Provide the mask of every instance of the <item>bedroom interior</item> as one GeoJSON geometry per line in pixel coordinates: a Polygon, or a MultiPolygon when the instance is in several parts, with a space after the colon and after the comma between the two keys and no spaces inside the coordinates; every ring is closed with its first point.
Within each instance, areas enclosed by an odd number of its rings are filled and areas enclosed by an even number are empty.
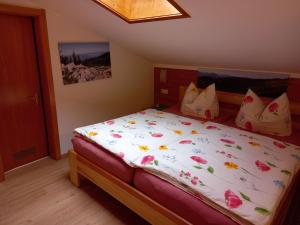
{"type": "Polygon", "coordinates": [[[300,35],[298,24],[300,17],[300,2],[295,0],[242,2],[235,0],[225,2],[213,1],[151,0],[64,0],[0,0],[0,27],[2,31],[0,42],[1,109],[0,144],[0,225],[12,224],[164,224],[293,225],[300,224],[300,139],[300,71],[298,42],[300,35]]]}

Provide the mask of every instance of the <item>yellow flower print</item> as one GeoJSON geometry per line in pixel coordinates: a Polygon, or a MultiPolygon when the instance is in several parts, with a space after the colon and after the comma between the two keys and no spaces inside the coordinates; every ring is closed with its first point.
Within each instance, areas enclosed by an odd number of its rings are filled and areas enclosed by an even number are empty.
{"type": "Polygon", "coordinates": [[[224,165],[229,169],[235,169],[235,170],[239,169],[238,165],[232,162],[225,162],[224,165]]]}
{"type": "Polygon", "coordinates": [[[149,149],[150,148],[146,145],[139,145],[139,150],[144,151],[148,151],[149,149]]]}
{"type": "Polygon", "coordinates": [[[88,133],[88,136],[92,137],[90,136],[94,136],[98,135],[98,133],[93,131],[92,131],[88,133]]]}
{"type": "Polygon", "coordinates": [[[184,133],[180,130],[173,130],[176,134],[181,135],[184,133]]]}
{"type": "Polygon", "coordinates": [[[160,145],[159,148],[159,150],[168,150],[168,149],[167,145],[160,145]]]}
{"type": "Polygon", "coordinates": [[[136,122],[134,121],[128,121],[129,124],[136,124],[136,122]]]}
{"type": "Polygon", "coordinates": [[[253,147],[260,147],[262,145],[258,144],[260,143],[254,142],[250,141],[252,142],[247,142],[253,147]]]}
{"type": "Polygon", "coordinates": [[[198,134],[200,133],[196,130],[192,130],[191,133],[192,134],[198,134]]]}

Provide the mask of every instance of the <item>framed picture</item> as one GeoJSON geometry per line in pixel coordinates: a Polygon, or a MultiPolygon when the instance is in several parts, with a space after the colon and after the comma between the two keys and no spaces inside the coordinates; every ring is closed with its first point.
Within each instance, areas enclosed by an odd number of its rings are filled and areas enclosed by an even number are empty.
{"type": "Polygon", "coordinates": [[[260,96],[270,97],[275,98],[281,95],[282,93],[287,91],[289,79],[289,74],[284,74],[261,72],[249,72],[239,71],[221,70],[217,71],[209,70],[199,70],[198,73],[198,87],[204,88],[213,83],[215,83],[217,90],[221,91],[238,93],[245,94],[250,87],[253,91],[260,96]]]}
{"type": "Polygon", "coordinates": [[[109,44],[108,42],[93,42],[89,43],[59,43],[58,46],[59,50],[63,82],[65,85],[70,84],[96,80],[108,78],[112,78],[109,44]]]}

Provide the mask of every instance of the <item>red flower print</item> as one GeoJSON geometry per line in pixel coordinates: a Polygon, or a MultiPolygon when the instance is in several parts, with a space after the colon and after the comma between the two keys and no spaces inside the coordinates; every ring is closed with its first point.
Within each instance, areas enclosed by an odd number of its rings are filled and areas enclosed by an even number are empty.
{"type": "Polygon", "coordinates": [[[114,138],[121,138],[123,137],[119,134],[112,134],[110,135],[114,138]]]}
{"type": "Polygon", "coordinates": [[[245,124],[245,129],[249,130],[250,131],[254,130],[253,129],[252,123],[249,121],[248,120],[245,124]]]}
{"type": "Polygon", "coordinates": [[[156,123],[152,122],[148,122],[148,125],[156,125],[156,123]]]}
{"type": "Polygon", "coordinates": [[[181,121],[181,124],[188,126],[190,126],[192,123],[191,122],[181,121]]]}
{"type": "Polygon", "coordinates": [[[228,190],[224,193],[226,205],[230,208],[237,208],[242,205],[243,202],[242,201],[237,195],[230,190],[228,190]]]}
{"type": "Polygon", "coordinates": [[[218,129],[216,128],[218,127],[210,125],[205,128],[209,130],[216,129],[218,129]]]}
{"type": "Polygon", "coordinates": [[[264,163],[258,160],[255,162],[255,163],[258,168],[263,172],[269,171],[271,168],[264,163]]]}
{"type": "Polygon", "coordinates": [[[192,140],[183,140],[178,143],[182,144],[191,144],[192,142],[192,140]]]}
{"type": "Polygon", "coordinates": [[[139,114],[144,115],[147,113],[145,111],[141,111],[140,113],[139,111],[139,114]]]}
{"type": "Polygon", "coordinates": [[[220,139],[221,141],[227,144],[235,144],[235,142],[231,140],[227,139],[220,139]]]}
{"type": "Polygon", "coordinates": [[[198,163],[205,164],[207,164],[207,160],[204,159],[198,156],[191,156],[190,158],[198,163]]]}
{"type": "Polygon", "coordinates": [[[212,118],[211,111],[210,110],[206,110],[205,113],[206,120],[207,119],[211,119],[212,118]]]}
{"type": "Polygon", "coordinates": [[[194,185],[196,185],[198,181],[198,177],[194,177],[191,179],[191,183],[194,185]]]}
{"type": "Polygon", "coordinates": [[[151,133],[151,136],[154,137],[159,138],[163,136],[163,134],[159,133],[151,133]]]}
{"type": "Polygon", "coordinates": [[[287,146],[282,143],[275,141],[273,141],[273,144],[279,148],[282,149],[287,148],[285,147],[287,146]]]}
{"type": "Polygon", "coordinates": [[[144,157],[143,158],[141,162],[142,165],[145,165],[150,163],[154,160],[154,156],[148,155],[144,157]]]}
{"type": "Polygon", "coordinates": [[[125,154],[123,152],[119,152],[118,155],[120,158],[124,158],[125,154]]]}
{"type": "Polygon", "coordinates": [[[254,99],[252,98],[254,97],[247,95],[249,96],[245,96],[245,98],[243,100],[244,104],[251,103],[252,103],[254,99]]]}
{"type": "Polygon", "coordinates": [[[112,120],[106,121],[106,124],[109,125],[113,125],[114,123],[114,121],[112,120]]]}
{"type": "Polygon", "coordinates": [[[278,103],[275,102],[271,104],[271,106],[270,104],[268,108],[269,112],[277,112],[278,111],[278,107],[279,107],[278,103]]]}

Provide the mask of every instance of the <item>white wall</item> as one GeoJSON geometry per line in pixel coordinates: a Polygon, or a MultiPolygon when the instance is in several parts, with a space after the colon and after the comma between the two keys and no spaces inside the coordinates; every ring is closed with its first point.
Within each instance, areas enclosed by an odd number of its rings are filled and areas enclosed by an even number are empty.
{"type": "Polygon", "coordinates": [[[41,7],[46,9],[48,27],[50,51],[51,55],[54,85],[56,100],[61,152],[65,154],[71,146],[70,142],[74,128],[102,121],[111,118],[130,113],[149,107],[153,104],[153,70],[152,63],[119,46],[115,42],[110,42],[110,47],[112,71],[112,78],[70,85],[63,85],[61,70],[59,59],[58,42],[77,42],[100,41],[107,40],[97,33],[86,28],[76,21],[71,21],[52,10],[28,1],[13,0],[7,1],[0,0],[0,2],[4,2],[12,4],[41,7]]]}

